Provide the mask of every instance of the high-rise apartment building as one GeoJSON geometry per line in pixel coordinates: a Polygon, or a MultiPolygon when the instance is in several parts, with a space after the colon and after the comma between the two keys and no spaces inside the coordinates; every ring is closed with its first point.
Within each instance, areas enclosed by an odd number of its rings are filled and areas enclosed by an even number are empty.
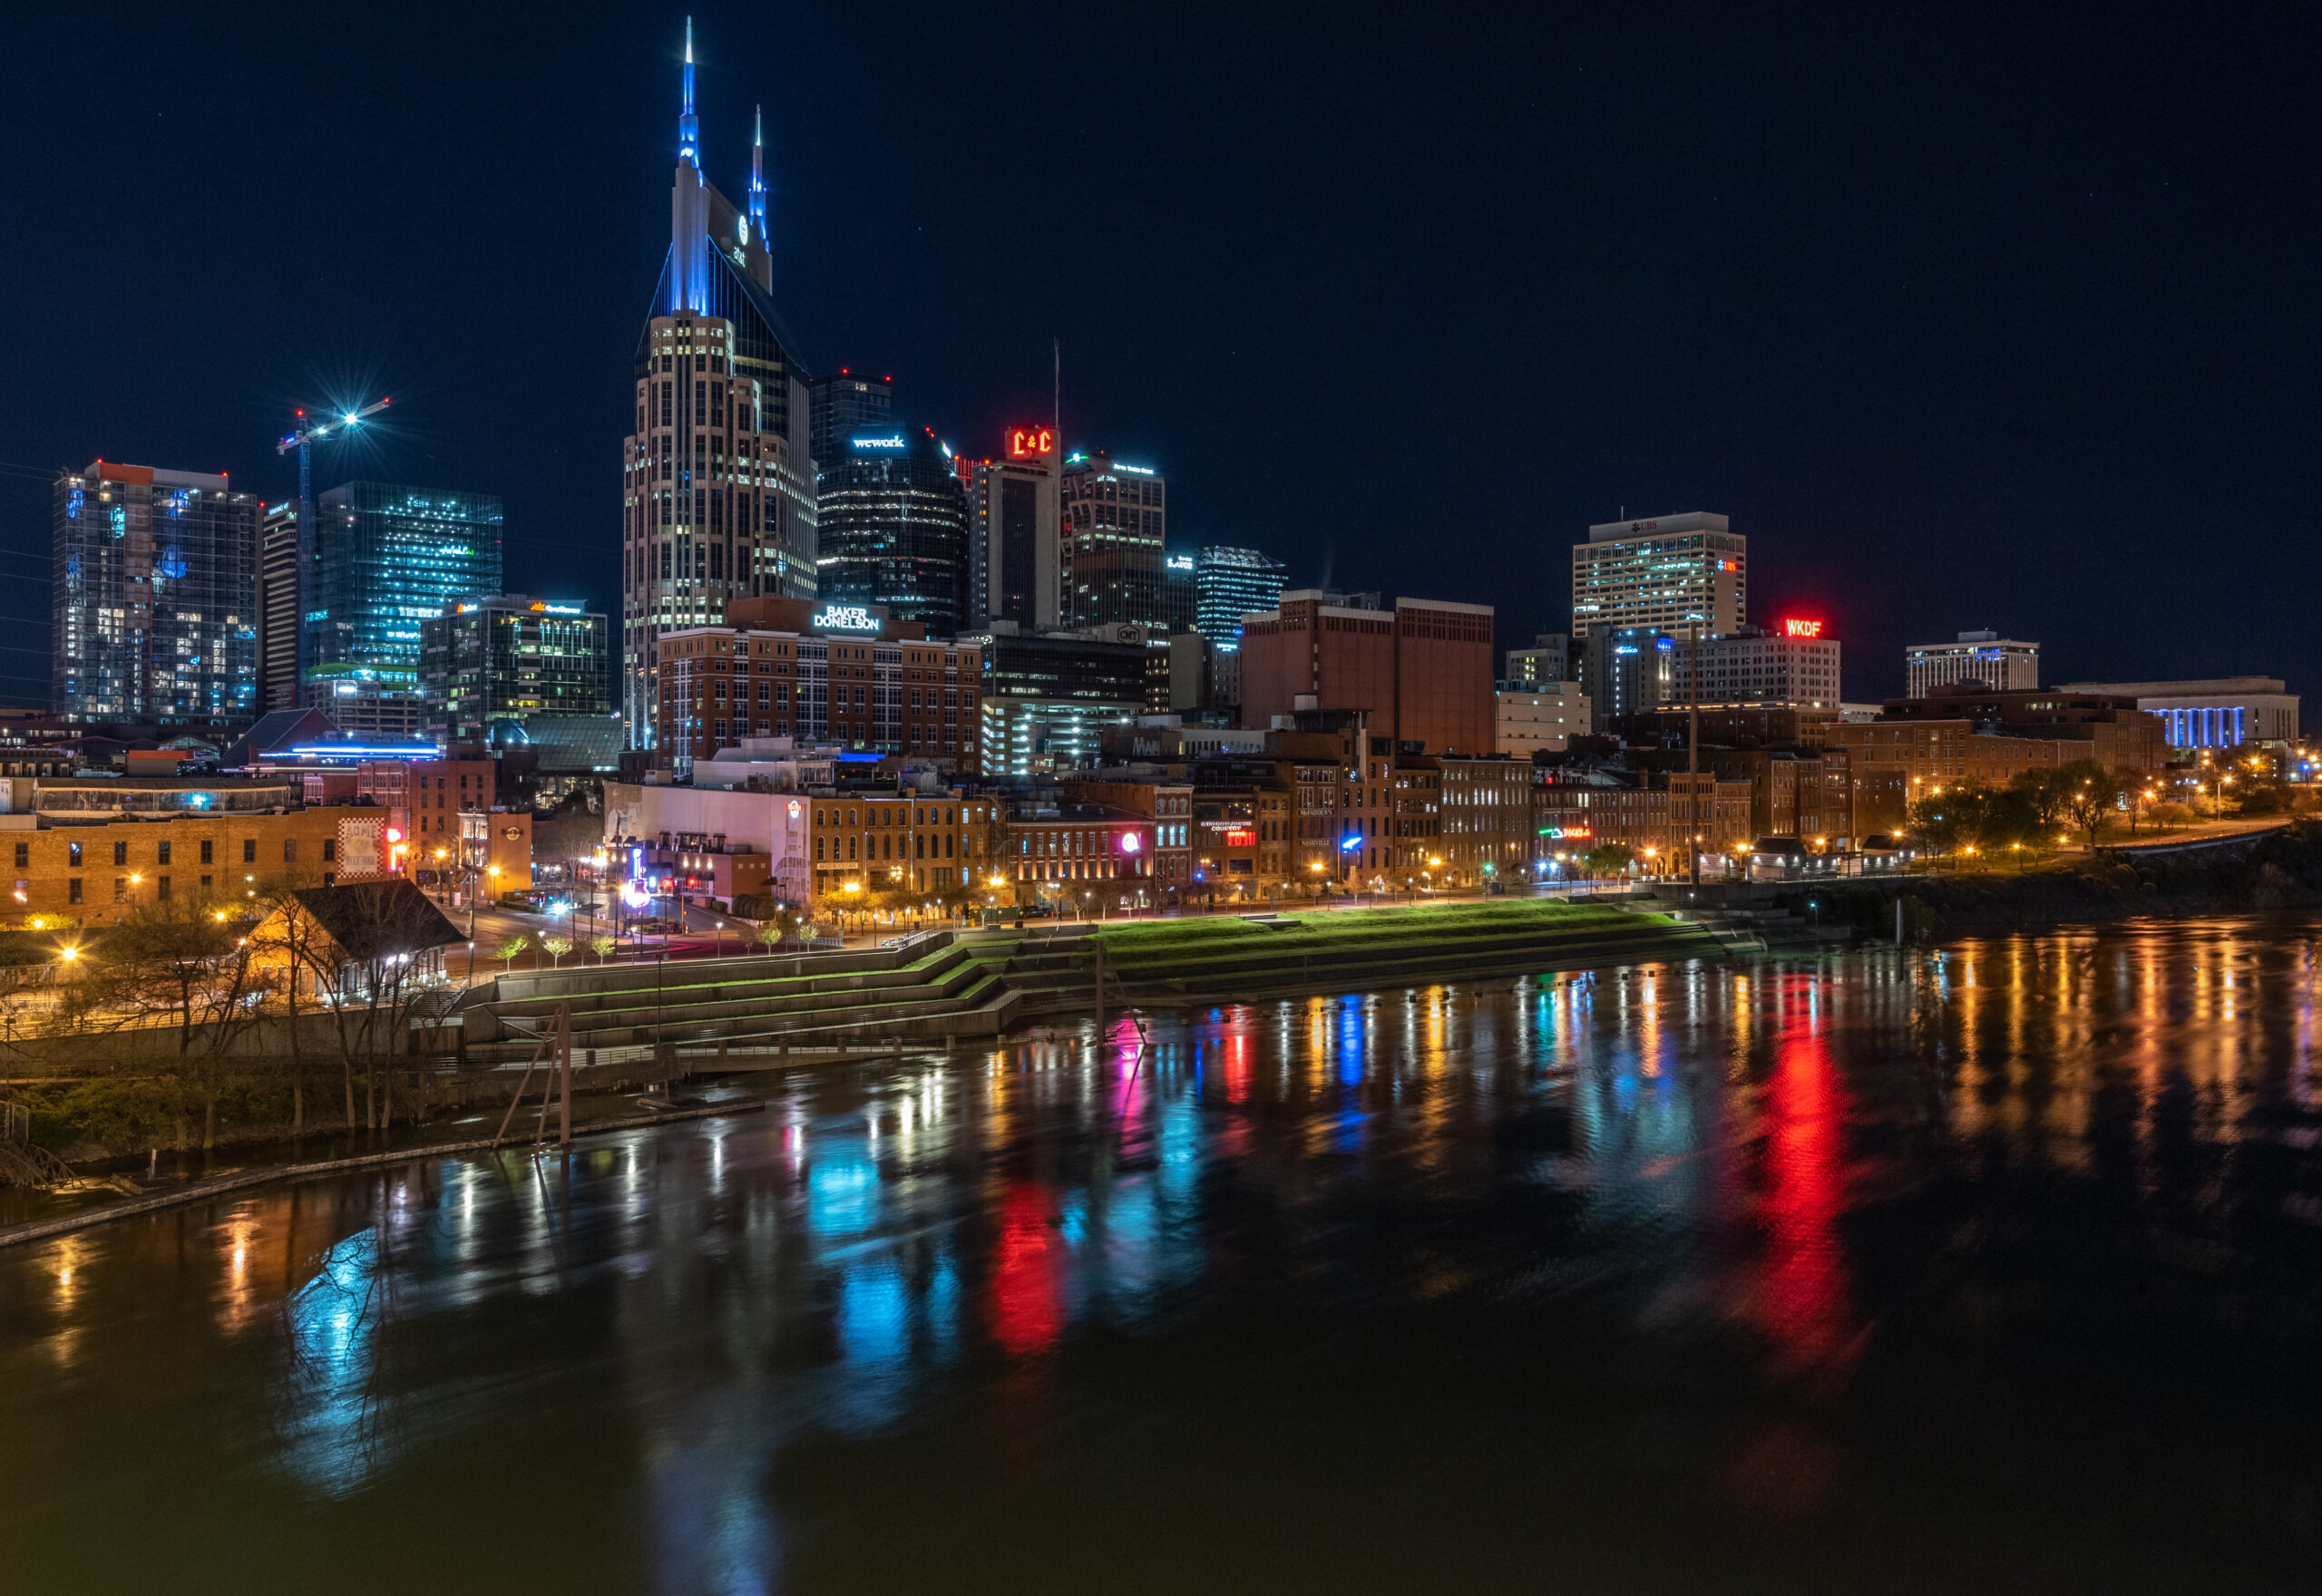
{"type": "Polygon", "coordinates": [[[1059,447],[1053,427],[1030,426],[1009,429],[1000,458],[956,462],[969,505],[969,596],[967,624],[974,628],[1007,622],[1025,629],[1056,628],[1062,619],[1059,447]]]}
{"type": "Polygon", "coordinates": [[[1166,480],[1153,468],[1117,462],[1103,451],[1071,455],[1065,463],[1061,487],[1063,537],[1062,579],[1067,626],[1080,627],[1122,623],[1157,624],[1160,617],[1163,552],[1166,528],[1166,480]]]}
{"type": "Polygon", "coordinates": [[[299,598],[299,505],[296,499],[264,508],[260,524],[259,588],[259,614],[258,655],[260,677],[260,711],[265,713],[298,707],[298,643],[302,623],[299,598]]]}
{"type": "Polygon", "coordinates": [[[307,531],[307,589],[302,595],[303,664],[300,688],[301,706],[323,710],[345,730],[371,737],[413,738],[423,722],[419,678],[422,622],[463,597],[497,592],[502,584],[502,501],[497,496],[356,481],[316,496],[314,527],[307,531]]]}
{"type": "Polygon", "coordinates": [[[526,720],[537,716],[607,715],[610,712],[608,617],[577,605],[503,593],[458,601],[422,623],[421,676],[425,732],[442,744],[486,742],[496,722],[526,720]]]}
{"type": "Polygon", "coordinates": [[[689,35],[671,209],[671,242],[634,359],[633,427],[624,451],[620,696],[633,744],[649,745],[659,704],[658,637],[665,628],[718,623],[730,602],[767,596],[811,598],[815,589],[815,491],[807,434],[810,418],[808,375],[774,306],[766,232],[762,137],[755,147],[746,205],[737,208],[701,171],[689,35]]]}
{"type": "Polygon", "coordinates": [[[893,415],[893,378],[858,375],[844,366],[834,375],[809,380],[809,451],[816,471],[825,470],[841,458],[848,439],[856,432],[887,426],[893,415]]]}
{"type": "Polygon", "coordinates": [[[54,483],[52,591],[53,710],[65,719],[154,724],[253,717],[258,710],[258,568],[259,501],[231,489],[227,476],[98,462],[54,483]]]}
{"type": "Polygon", "coordinates": [[[895,620],[920,622],[931,635],[949,637],[960,632],[969,604],[969,507],[957,474],[931,432],[904,424],[856,430],[836,444],[834,457],[819,461],[817,594],[828,603],[880,606],[895,620]]]}
{"type": "Polygon", "coordinates": [[[2038,643],[2005,639],[1990,630],[1961,631],[1955,644],[1908,646],[1906,652],[1907,697],[1924,697],[1936,686],[1975,682],[1992,691],[2030,690],[2038,687],[2038,643]]]}
{"type": "Polygon", "coordinates": [[[1273,611],[1282,600],[1284,567],[1260,550],[1227,546],[1211,546],[1201,549],[1195,557],[1195,574],[1197,594],[1195,628],[1221,650],[1238,649],[1244,616],[1273,611]]]}
{"type": "Polygon", "coordinates": [[[1335,606],[1318,589],[1284,590],[1274,611],[1248,616],[1240,644],[1243,725],[1262,729],[1301,710],[1361,712],[1375,735],[1383,733],[1395,743],[1420,743],[1426,754],[1492,752],[1496,740],[1491,607],[1401,598],[1389,610],[1335,606]]]}
{"type": "Polygon", "coordinates": [[[1506,655],[1506,680],[1526,686],[1577,679],[1574,667],[1573,639],[1566,634],[1538,634],[1532,647],[1508,650],[1506,655]]]}
{"type": "Polygon", "coordinates": [[[1705,632],[1734,632],[1746,622],[1746,539],[1731,533],[1728,517],[1709,512],[1690,512],[1661,518],[1592,525],[1587,541],[1573,547],[1573,634],[1578,639],[1603,627],[1654,628],[1678,633],[1691,621],[1705,632]]]}

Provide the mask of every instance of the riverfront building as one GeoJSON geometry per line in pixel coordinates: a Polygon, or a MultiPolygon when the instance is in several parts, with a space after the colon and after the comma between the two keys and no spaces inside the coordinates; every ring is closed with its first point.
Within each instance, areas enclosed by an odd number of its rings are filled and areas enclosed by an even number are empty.
{"type": "Polygon", "coordinates": [[[105,926],[140,909],[177,900],[249,901],[266,886],[286,879],[307,886],[378,878],[385,873],[386,811],[366,803],[304,804],[295,775],[192,779],[136,776],[21,778],[0,781],[0,845],[13,862],[5,923],[16,929],[105,926]]]}
{"type": "Polygon", "coordinates": [[[259,500],[231,489],[227,476],[98,462],[56,479],[54,490],[52,591],[52,710],[62,720],[165,725],[253,718],[259,710],[258,633],[259,500]]]}
{"type": "Polygon", "coordinates": [[[809,376],[773,303],[761,135],[744,205],[737,206],[707,180],[701,169],[689,27],[668,248],[635,355],[631,399],[633,429],[624,444],[620,699],[635,744],[647,747],[662,725],[659,638],[668,629],[717,625],[733,602],[763,597],[808,598],[815,593],[815,490],[809,441],[809,376]]]}

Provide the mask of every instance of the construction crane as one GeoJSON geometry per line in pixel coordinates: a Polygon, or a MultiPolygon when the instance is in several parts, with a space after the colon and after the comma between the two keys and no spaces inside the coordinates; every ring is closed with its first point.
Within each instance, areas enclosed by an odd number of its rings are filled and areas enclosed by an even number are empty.
{"type": "MultiPolygon", "coordinates": [[[[298,459],[298,581],[301,597],[308,590],[308,564],[312,557],[311,449],[316,440],[327,441],[350,433],[370,416],[388,407],[391,398],[384,395],[375,403],[324,418],[314,418],[303,408],[297,410],[295,429],[278,442],[278,456],[297,448],[298,459]]],[[[303,685],[307,663],[304,624],[298,628],[297,680],[303,685]]]]}
{"type": "Polygon", "coordinates": [[[296,429],[278,443],[278,455],[297,448],[299,464],[299,511],[302,534],[311,524],[310,482],[311,446],[314,442],[349,433],[368,417],[388,407],[391,398],[385,396],[370,404],[323,419],[310,419],[307,410],[298,409],[296,429]]]}

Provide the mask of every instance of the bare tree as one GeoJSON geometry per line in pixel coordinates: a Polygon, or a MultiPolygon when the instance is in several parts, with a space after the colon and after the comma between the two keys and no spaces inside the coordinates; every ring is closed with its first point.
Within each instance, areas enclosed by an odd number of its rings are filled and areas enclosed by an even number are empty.
{"type": "Polygon", "coordinates": [[[83,1021],[92,1028],[117,1031],[154,1028],[157,1017],[174,1035],[174,1060],[163,1068],[172,1084],[180,1149],[187,1139],[185,1121],[188,1095],[199,1100],[203,1109],[202,1149],[215,1146],[219,1101],[231,1049],[263,1018],[262,984],[239,927],[200,900],[176,896],[149,900],[118,919],[103,938],[102,957],[93,959],[79,987],[83,1021]]]}

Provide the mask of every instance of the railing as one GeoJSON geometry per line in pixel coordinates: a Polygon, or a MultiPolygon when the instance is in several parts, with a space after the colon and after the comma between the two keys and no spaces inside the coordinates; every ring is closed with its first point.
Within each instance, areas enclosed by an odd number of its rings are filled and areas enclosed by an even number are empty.
{"type": "Polygon", "coordinates": [[[30,1142],[31,1118],[29,1108],[11,1099],[0,1099],[0,1185],[49,1186],[73,1180],[71,1168],[54,1153],[30,1142]]]}

